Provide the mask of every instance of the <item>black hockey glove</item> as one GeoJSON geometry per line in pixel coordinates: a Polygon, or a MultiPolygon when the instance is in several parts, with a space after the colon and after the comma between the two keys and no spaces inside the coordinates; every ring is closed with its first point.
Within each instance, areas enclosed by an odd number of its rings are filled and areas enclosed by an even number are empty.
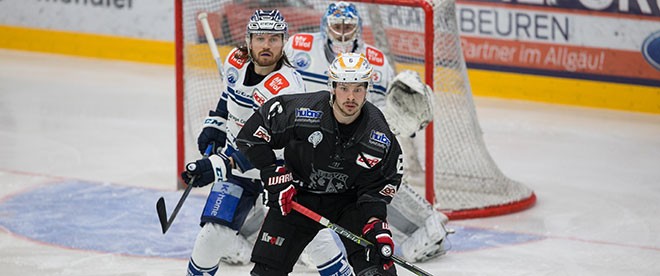
{"type": "Polygon", "coordinates": [[[226,143],[226,119],[221,117],[218,112],[214,111],[209,111],[209,116],[205,120],[203,124],[201,133],[198,137],[197,142],[199,151],[203,154],[208,145],[213,143],[215,147],[212,152],[216,153],[218,149],[222,149],[226,143]]]}
{"type": "Polygon", "coordinates": [[[268,193],[268,200],[266,205],[273,208],[279,208],[283,216],[286,216],[291,211],[293,198],[296,194],[296,190],[293,184],[293,176],[291,172],[287,171],[285,167],[272,165],[266,168],[262,169],[260,173],[263,184],[268,193]]]}
{"type": "Polygon", "coordinates": [[[226,181],[227,177],[231,172],[230,162],[225,154],[220,154],[218,155],[213,155],[208,158],[204,158],[187,164],[185,171],[181,173],[182,179],[189,185],[196,187],[202,187],[220,180],[226,181]],[[193,177],[195,177],[194,181],[191,181],[193,177]]]}
{"type": "Polygon", "coordinates": [[[375,220],[363,226],[363,236],[374,245],[366,248],[367,261],[374,264],[382,265],[382,269],[385,271],[389,271],[394,268],[392,257],[394,250],[394,245],[391,232],[387,223],[380,220],[375,220]]]}

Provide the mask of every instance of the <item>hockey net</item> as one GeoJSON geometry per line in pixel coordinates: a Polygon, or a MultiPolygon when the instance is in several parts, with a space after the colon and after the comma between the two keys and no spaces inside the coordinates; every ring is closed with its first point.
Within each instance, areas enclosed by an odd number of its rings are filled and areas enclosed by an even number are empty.
{"type": "MultiPolygon", "coordinates": [[[[378,46],[394,64],[396,71],[411,69],[417,71],[434,90],[434,121],[426,129],[425,165],[406,168],[409,182],[424,190],[427,199],[452,219],[481,217],[505,214],[528,208],[534,204],[535,196],[532,190],[504,175],[491,157],[485,146],[477,118],[456,23],[454,0],[383,0],[379,1],[346,1],[355,3],[363,20],[363,37],[367,43],[378,46]]],[[[320,20],[330,1],[279,0],[275,1],[251,0],[234,1],[202,0],[177,0],[175,6],[176,20],[177,86],[177,167],[182,170],[185,163],[200,158],[195,141],[208,110],[214,109],[220,95],[222,83],[196,15],[205,11],[221,55],[225,58],[231,48],[245,43],[245,26],[255,9],[279,9],[288,22],[290,33],[319,31],[320,20]]]]}

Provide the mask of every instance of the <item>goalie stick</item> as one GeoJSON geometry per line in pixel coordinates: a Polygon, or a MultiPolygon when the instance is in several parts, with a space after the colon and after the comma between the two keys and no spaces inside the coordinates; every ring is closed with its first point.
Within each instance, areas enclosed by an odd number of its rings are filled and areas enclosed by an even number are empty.
{"type": "Polygon", "coordinates": [[[208,16],[206,12],[201,12],[197,17],[201,24],[209,47],[213,58],[215,60],[218,72],[222,80],[223,77],[223,70],[222,61],[218,51],[216,43],[207,18],[208,16]]]}
{"type": "MultiPolygon", "coordinates": [[[[169,219],[167,218],[167,214],[165,202],[163,197],[160,197],[157,202],[156,205],[157,214],[160,222],[163,234],[165,234],[173,222],[173,221],[178,213],[193,187],[191,184],[196,180],[196,176],[192,176],[190,183],[186,188],[183,194],[179,200],[169,219]]],[[[206,148],[204,155],[205,158],[209,156],[215,145],[211,144],[206,148]]]]}
{"type": "MultiPolygon", "coordinates": [[[[357,235],[342,227],[331,222],[326,218],[300,204],[294,201],[290,203],[292,203],[292,208],[303,215],[334,231],[338,234],[364,247],[373,246],[373,244],[367,240],[362,237],[357,235]]],[[[416,275],[425,276],[434,276],[427,272],[407,261],[393,254],[392,256],[393,261],[402,267],[410,271],[416,275]]]]}

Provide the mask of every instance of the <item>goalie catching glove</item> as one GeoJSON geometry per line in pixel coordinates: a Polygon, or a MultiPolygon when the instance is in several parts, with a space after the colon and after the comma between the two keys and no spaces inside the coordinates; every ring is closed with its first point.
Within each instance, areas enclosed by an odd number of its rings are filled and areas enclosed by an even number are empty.
{"type": "Polygon", "coordinates": [[[181,173],[182,179],[189,185],[196,187],[202,187],[218,181],[226,181],[228,176],[231,172],[231,167],[230,162],[227,156],[223,154],[219,154],[217,155],[213,155],[208,158],[204,158],[187,164],[185,171],[181,173]],[[192,181],[193,177],[195,181],[192,181]]]}
{"type": "Polygon", "coordinates": [[[416,72],[409,70],[405,70],[400,73],[392,80],[388,86],[386,98],[386,106],[383,112],[392,131],[395,135],[412,136],[418,131],[422,129],[432,121],[433,117],[432,102],[433,104],[432,89],[422,81],[416,72]]]}
{"type": "Polygon", "coordinates": [[[260,174],[264,187],[268,193],[268,200],[266,205],[273,208],[279,208],[280,212],[284,216],[291,212],[293,198],[296,194],[296,190],[293,184],[293,175],[285,167],[272,165],[261,170],[260,174]]]}
{"type": "Polygon", "coordinates": [[[367,260],[368,262],[382,265],[383,271],[388,271],[394,267],[392,258],[394,251],[394,244],[391,232],[389,228],[388,223],[378,219],[366,224],[363,229],[364,238],[374,244],[366,248],[367,260]]]}

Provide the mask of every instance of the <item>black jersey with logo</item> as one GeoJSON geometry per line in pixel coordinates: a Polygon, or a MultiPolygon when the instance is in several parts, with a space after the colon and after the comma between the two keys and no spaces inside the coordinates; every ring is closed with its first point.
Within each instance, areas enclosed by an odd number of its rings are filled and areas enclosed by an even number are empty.
{"type": "Polygon", "coordinates": [[[353,125],[340,127],[334,116],[329,101],[330,93],[326,91],[312,93],[278,96],[268,101],[253,114],[243,127],[236,140],[238,146],[258,170],[275,163],[274,149],[284,148],[284,156],[287,168],[292,171],[297,181],[296,188],[300,190],[315,193],[355,193],[364,215],[385,218],[385,205],[390,202],[400,184],[403,168],[403,160],[399,144],[378,108],[368,102],[362,107],[362,113],[353,125]]]}

